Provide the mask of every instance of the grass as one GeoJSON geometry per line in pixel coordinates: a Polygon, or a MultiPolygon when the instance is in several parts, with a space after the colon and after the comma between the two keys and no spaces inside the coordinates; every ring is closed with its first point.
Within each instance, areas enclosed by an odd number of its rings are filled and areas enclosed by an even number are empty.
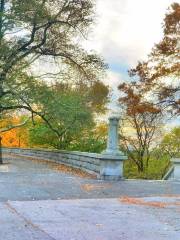
{"type": "Polygon", "coordinates": [[[163,158],[157,159],[154,157],[153,157],[149,160],[149,164],[148,168],[145,168],[143,172],[138,172],[137,167],[135,163],[129,160],[125,161],[124,164],[124,174],[125,178],[130,179],[151,179],[158,180],[162,179],[165,174],[168,170],[170,166],[168,156],[164,156],[163,158]]]}

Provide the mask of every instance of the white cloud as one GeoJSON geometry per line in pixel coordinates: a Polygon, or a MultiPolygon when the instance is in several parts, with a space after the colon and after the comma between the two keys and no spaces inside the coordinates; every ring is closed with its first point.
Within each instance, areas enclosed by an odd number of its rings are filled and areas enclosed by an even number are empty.
{"type": "Polygon", "coordinates": [[[111,71],[108,71],[107,73],[107,77],[104,81],[104,83],[109,85],[111,89],[111,100],[109,104],[108,103],[109,114],[107,115],[110,115],[117,112],[120,112],[120,109],[118,104],[118,100],[120,96],[120,91],[118,90],[118,86],[122,83],[124,82],[123,76],[119,73],[115,73],[111,71]]]}
{"type": "Polygon", "coordinates": [[[120,73],[116,73],[109,70],[107,73],[107,76],[105,80],[104,81],[105,84],[108,84],[113,87],[117,87],[118,85],[124,81],[123,78],[123,77],[120,73]]]}
{"type": "Polygon", "coordinates": [[[91,40],[86,44],[89,49],[91,48],[96,50],[105,57],[106,60],[110,62],[117,62],[121,63],[124,62],[129,65],[133,65],[139,60],[145,58],[153,46],[153,44],[161,39],[162,35],[162,25],[163,19],[165,15],[166,10],[174,0],[97,0],[97,12],[98,16],[96,28],[95,29],[91,36],[91,40]]]}

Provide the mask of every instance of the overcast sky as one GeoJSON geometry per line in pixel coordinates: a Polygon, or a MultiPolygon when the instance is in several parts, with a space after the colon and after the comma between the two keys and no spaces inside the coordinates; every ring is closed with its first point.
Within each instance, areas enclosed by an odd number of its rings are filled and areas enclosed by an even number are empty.
{"type": "MultiPolygon", "coordinates": [[[[167,9],[175,0],[103,0],[97,0],[97,23],[86,44],[86,48],[96,50],[99,54],[103,56],[105,60],[109,65],[108,75],[105,81],[107,83],[115,89],[124,80],[128,79],[127,70],[136,65],[138,60],[146,59],[146,57],[155,43],[159,42],[162,37],[162,23],[167,9]]],[[[115,100],[117,97],[117,90],[115,90],[116,94],[114,96],[115,100]]],[[[180,3],[180,0],[175,1],[180,3]]],[[[117,103],[117,100],[113,101],[117,103]]]]}

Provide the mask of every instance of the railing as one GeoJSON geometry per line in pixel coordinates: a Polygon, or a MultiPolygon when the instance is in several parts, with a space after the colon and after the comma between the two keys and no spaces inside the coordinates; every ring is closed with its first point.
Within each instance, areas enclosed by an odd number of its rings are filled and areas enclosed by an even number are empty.
{"type": "Polygon", "coordinates": [[[180,158],[172,158],[171,161],[173,164],[173,165],[168,171],[163,178],[165,180],[180,180],[180,158]]]}
{"type": "Polygon", "coordinates": [[[174,175],[174,166],[171,166],[167,173],[164,175],[163,180],[168,180],[173,179],[174,175]]]}
{"type": "Polygon", "coordinates": [[[88,172],[96,174],[100,179],[115,180],[123,178],[123,160],[127,159],[126,158],[125,156],[119,156],[101,154],[81,152],[60,151],[52,150],[37,149],[17,148],[3,148],[3,153],[16,154],[14,155],[24,157],[24,159],[28,158],[50,161],[58,163],[61,163],[66,165],[84,170],[88,172]]]}

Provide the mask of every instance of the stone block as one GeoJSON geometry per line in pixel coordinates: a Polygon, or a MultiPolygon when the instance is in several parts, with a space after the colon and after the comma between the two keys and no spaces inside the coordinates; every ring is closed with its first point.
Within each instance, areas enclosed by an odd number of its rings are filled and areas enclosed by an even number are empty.
{"type": "Polygon", "coordinates": [[[173,164],[173,168],[174,166],[173,171],[174,171],[173,174],[173,178],[177,180],[180,180],[180,158],[172,158],[171,161],[173,164]]]}
{"type": "Polygon", "coordinates": [[[118,180],[123,179],[123,161],[127,159],[127,157],[122,155],[123,156],[118,156],[102,155],[102,158],[100,160],[100,179],[107,180],[118,180]]]}
{"type": "Polygon", "coordinates": [[[54,151],[50,151],[34,149],[23,149],[13,148],[9,148],[7,149],[3,149],[3,151],[15,153],[15,154],[26,157],[32,157],[37,159],[46,159],[50,161],[65,164],[73,167],[92,172],[99,175],[101,179],[113,180],[122,179],[123,177],[123,160],[127,158],[126,157],[122,155],[118,155],[102,154],[88,153],[82,152],[54,151]]]}

